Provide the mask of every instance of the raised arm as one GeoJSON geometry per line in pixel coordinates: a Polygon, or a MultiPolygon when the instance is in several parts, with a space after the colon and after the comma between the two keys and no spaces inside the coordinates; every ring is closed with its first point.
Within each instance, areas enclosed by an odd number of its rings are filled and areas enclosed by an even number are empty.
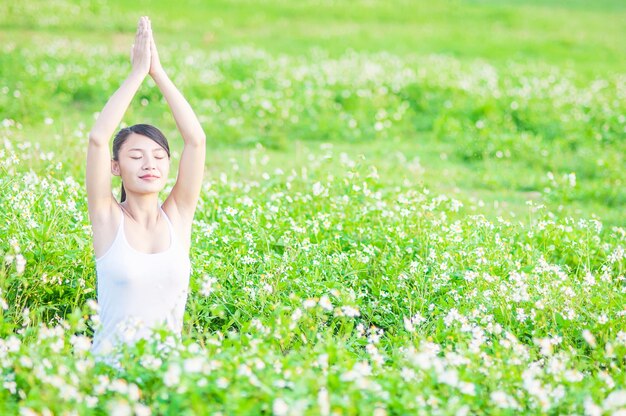
{"type": "Polygon", "coordinates": [[[177,126],[184,141],[184,146],[179,164],[178,176],[175,184],[167,199],[174,203],[180,215],[184,217],[190,223],[193,218],[200,193],[203,178],[206,149],[206,136],[193,110],[187,101],[166,74],[161,65],[153,36],[150,27],[151,41],[151,59],[150,74],[165,98],[171,110],[177,126]]]}
{"type": "Polygon", "coordinates": [[[146,17],[142,17],[139,22],[135,42],[132,48],[131,55],[132,71],[116,92],[112,95],[103,108],[89,134],[89,141],[86,166],[86,186],[90,219],[94,221],[97,217],[108,216],[113,205],[114,198],[111,189],[111,156],[109,148],[109,140],[119,125],[125,112],[144,79],[149,72],[150,64],[150,40],[149,23],[146,17]]]}

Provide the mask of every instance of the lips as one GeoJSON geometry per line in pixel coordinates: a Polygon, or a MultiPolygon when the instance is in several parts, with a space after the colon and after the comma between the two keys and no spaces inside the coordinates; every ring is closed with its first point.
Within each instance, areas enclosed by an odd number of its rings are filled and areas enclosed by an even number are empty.
{"type": "Polygon", "coordinates": [[[139,177],[142,179],[157,179],[160,178],[153,175],[146,175],[139,177]]]}

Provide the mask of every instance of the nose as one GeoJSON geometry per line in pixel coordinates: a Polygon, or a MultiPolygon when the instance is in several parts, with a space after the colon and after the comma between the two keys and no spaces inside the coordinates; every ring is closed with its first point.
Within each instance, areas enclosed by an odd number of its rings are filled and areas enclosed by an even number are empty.
{"type": "Polygon", "coordinates": [[[154,158],[149,156],[145,158],[144,157],[145,162],[142,169],[147,170],[155,169],[156,167],[156,162],[154,158]]]}

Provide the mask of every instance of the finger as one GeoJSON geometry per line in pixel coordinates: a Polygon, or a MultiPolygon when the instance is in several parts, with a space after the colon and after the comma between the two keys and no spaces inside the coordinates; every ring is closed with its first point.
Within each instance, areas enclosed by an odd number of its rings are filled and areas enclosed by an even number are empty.
{"type": "Polygon", "coordinates": [[[140,46],[143,42],[144,37],[145,39],[146,33],[146,29],[145,22],[142,26],[142,29],[138,37],[139,37],[140,46]]]}
{"type": "Polygon", "coordinates": [[[142,33],[142,38],[145,40],[149,39],[149,32],[147,22],[144,27],[144,29],[142,33]]]}
{"type": "Polygon", "coordinates": [[[141,19],[138,24],[137,32],[136,34],[136,38],[139,38],[141,35],[144,29],[143,28],[143,22],[141,19]]]}
{"type": "Polygon", "coordinates": [[[142,47],[145,49],[143,50],[149,49],[150,41],[150,35],[146,28],[146,30],[142,36],[142,47]]]}
{"type": "Polygon", "coordinates": [[[149,35],[151,43],[153,42],[154,38],[154,36],[151,25],[151,22],[148,23],[149,27],[149,35]]]}

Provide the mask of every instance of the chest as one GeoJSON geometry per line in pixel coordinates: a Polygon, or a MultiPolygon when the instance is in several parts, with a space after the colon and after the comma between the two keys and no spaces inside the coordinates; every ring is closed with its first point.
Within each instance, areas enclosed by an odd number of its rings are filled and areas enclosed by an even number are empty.
{"type": "Polygon", "coordinates": [[[118,244],[113,249],[112,255],[97,263],[98,282],[103,284],[102,290],[106,287],[119,293],[130,296],[138,295],[142,297],[153,297],[157,294],[161,296],[169,294],[176,294],[188,286],[191,267],[189,257],[178,246],[159,253],[153,254],[140,253],[118,244]]]}
{"type": "Polygon", "coordinates": [[[148,230],[131,221],[126,220],[124,226],[124,238],[133,250],[141,253],[152,254],[157,254],[168,250],[172,244],[172,236],[167,223],[163,220],[157,223],[152,229],[148,230]]]}

